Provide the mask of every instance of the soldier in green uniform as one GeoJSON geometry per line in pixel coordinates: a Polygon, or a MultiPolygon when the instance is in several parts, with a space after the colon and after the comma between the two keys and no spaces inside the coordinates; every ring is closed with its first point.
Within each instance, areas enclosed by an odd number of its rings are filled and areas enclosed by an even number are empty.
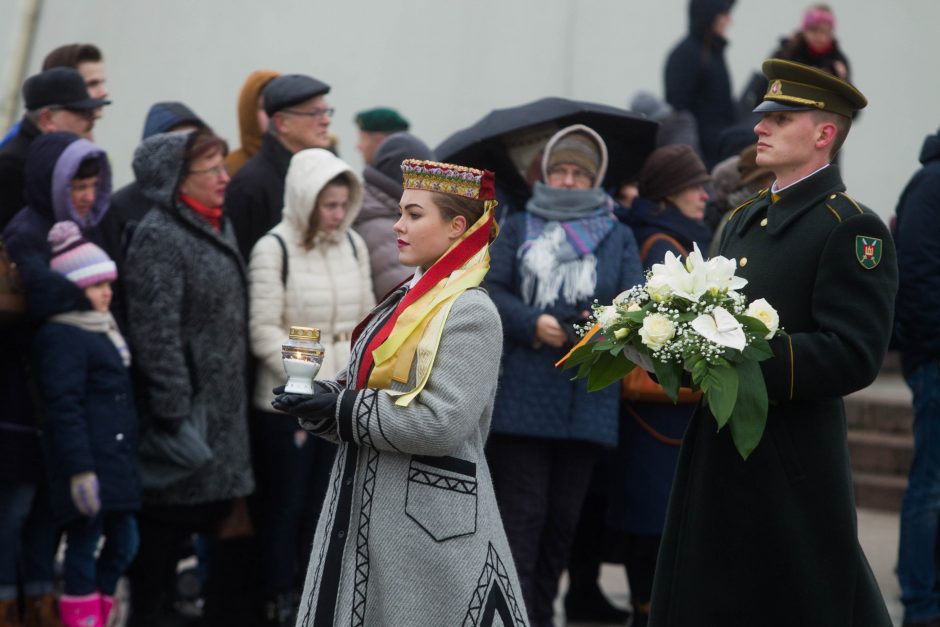
{"type": "Polygon", "coordinates": [[[802,64],[772,59],[762,64],[769,86],[759,111],[757,163],[775,173],[773,185],[733,211],[723,235],[719,253],[738,262],[738,274],[749,281],[744,291],[749,299],[765,298],[779,311],[782,333],[770,341],[775,356],[761,364],[771,405],[762,441],[746,461],[737,453],[727,428],[716,433],[716,422],[705,407],[698,408],[683,441],[655,576],[650,627],[891,626],[884,602],[859,543],[842,397],[870,384],[879,371],[889,340],[897,281],[895,252],[887,227],[877,215],[847,195],[837,166],[830,162],[848,133],[853,112],[867,105],[865,97],[849,83],[802,64]]]}

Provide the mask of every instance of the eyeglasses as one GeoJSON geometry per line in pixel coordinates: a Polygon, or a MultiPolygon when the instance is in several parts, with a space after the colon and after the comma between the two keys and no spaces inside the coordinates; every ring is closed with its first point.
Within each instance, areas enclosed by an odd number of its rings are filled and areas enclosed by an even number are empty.
{"type": "Polygon", "coordinates": [[[331,107],[327,108],[321,108],[310,111],[301,111],[290,109],[285,109],[280,112],[285,113],[303,116],[318,118],[326,116],[332,117],[335,111],[335,109],[331,107]]]}
{"type": "Polygon", "coordinates": [[[196,175],[211,174],[216,177],[220,177],[224,174],[228,174],[223,163],[210,168],[199,170],[190,170],[186,173],[189,175],[196,175]]]}
{"type": "Polygon", "coordinates": [[[548,176],[553,179],[560,180],[564,180],[571,176],[574,180],[592,183],[594,178],[592,174],[581,168],[574,166],[559,165],[553,167],[548,170],[548,176]]]}

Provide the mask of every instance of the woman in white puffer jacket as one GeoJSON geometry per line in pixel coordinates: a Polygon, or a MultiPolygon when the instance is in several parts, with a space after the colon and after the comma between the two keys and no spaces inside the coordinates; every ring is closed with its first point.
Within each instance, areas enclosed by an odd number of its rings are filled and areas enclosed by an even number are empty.
{"type": "Polygon", "coordinates": [[[290,325],[319,327],[326,355],[318,377],[331,378],[349,359],[349,337],[356,324],[370,312],[374,305],[368,250],[362,238],[350,228],[361,208],[362,185],[348,164],[324,149],[307,149],[293,155],[286,177],[282,220],[253,246],[249,261],[250,345],[258,361],[253,401],[254,444],[261,508],[260,525],[263,586],[268,602],[267,612],[273,625],[290,616],[296,581],[302,580],[334,452],[332,445],[303,431],[294,418],[271,411],[272,389],[285,382],[280,346],[286,341],[290,325]]]}

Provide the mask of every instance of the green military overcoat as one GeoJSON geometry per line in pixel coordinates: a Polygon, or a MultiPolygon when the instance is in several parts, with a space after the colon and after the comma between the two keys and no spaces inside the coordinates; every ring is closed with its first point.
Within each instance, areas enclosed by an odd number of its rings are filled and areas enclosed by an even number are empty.
{"type": "Polygon", "coordinates": [[[650,627],[891,626],[884,602],[857,538],[857,524],[842,397],[870,384],[879,371],[889,341],[897,279],[895,253],[888,229],[879,217],[847,196],[837,167],[830,165],[776,195],[766,190],[734,211],[724,232],[720,254],[737,260],[738,274],[749,281],[743,291],[750,300],[764,298],[778,310],[783,333],[770,341],[775,356],[761,364],[771,404],[763,440],[745,462],[735,450],[728,427],[717,433],[714,417],[701,406],[690,424],[681,449],[654,581],[650,627]]]}

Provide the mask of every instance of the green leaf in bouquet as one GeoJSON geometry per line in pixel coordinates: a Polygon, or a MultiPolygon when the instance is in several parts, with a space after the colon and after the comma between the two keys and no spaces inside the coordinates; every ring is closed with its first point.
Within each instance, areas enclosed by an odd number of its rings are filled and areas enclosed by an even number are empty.
{"type": "Polygon", "coordinates": [[[743,314],[736,317],[746,332],[755,334],[760,337],[766,337],[769,332],[769,330],[763,322],[757,318],[743,314]]]}
{"type": "Polygon", "coordinates": [[[657,360],[653,360],[654,370],[659,383],[662,387],[669,398],[676,404],[678,397],[678,389],[680,386],[683,369],[680,364],[673,362],[666,363],[657,360]]]}
{"type": "Polygon", "coordinates": [[[712,414],[716,419],[719,430],[727,424],[735,405],[738,394],[739,384],[738,372],[734,366],[712,366],[703,380],[702,388],[712,414]]]}
{"type": "Polygon", "coordinates": [[[747,346],[743,352],[744,357],[750,361],[761,362],[774,356],[773,352],[768,342],[761,335],[760,339],[755,340],[747,346]]]}
{"type": "Polygon", "coordinates": [[[766,387],[759,364],[755,362],[745,362],[738,367],[739,387],[737,400],[729,422],[732,439],[742,459],[746,460],[760,442],[766,425],[768,406],[768,401],[766,387]]]}
{"type": "Polygon", "coordinates": [[[622,356],[614,356],[609,353],[600,353],[597,360],[591,368],[588,377],[587,391],[592,392],[600,390],[620,380],[637,366],[622,356]]]}
{"type": "Polygon", "coordinates": [[[593,351],[596,352],[609,351],[617,345],[612,341],[605,338],[593,344],[593,351]]]}
{"type": "Polygon", "coordinates": [[[587,361],[592,359],[596,355],[593,351],[594,342],[590,342],[574,350],[562,365],[562,369],[565,370],[578,366],[587,361]]]}
{"type": "Polygon", "coordinates": [[[634,311],[621,313],[621,317],[632,322],[636,323],[641,326],[643,319],[650,313],[644,309],[634,311]]]}
{"type": "Polygon", "coordinates": [[[700,383],[707,374],[709,366],[707,359],[706,359],[700,355],[693,355],[685,361],[685,367],[691,374],[694,385],[700,385],[700,383]]]}
{"type": "Polygon", "coordinates": [[[591,359],[584,361],[580,366],[575,376],[572,380],[582,379],[587,377],[596,362],[605,353],[592,353],[591,359]]]}

